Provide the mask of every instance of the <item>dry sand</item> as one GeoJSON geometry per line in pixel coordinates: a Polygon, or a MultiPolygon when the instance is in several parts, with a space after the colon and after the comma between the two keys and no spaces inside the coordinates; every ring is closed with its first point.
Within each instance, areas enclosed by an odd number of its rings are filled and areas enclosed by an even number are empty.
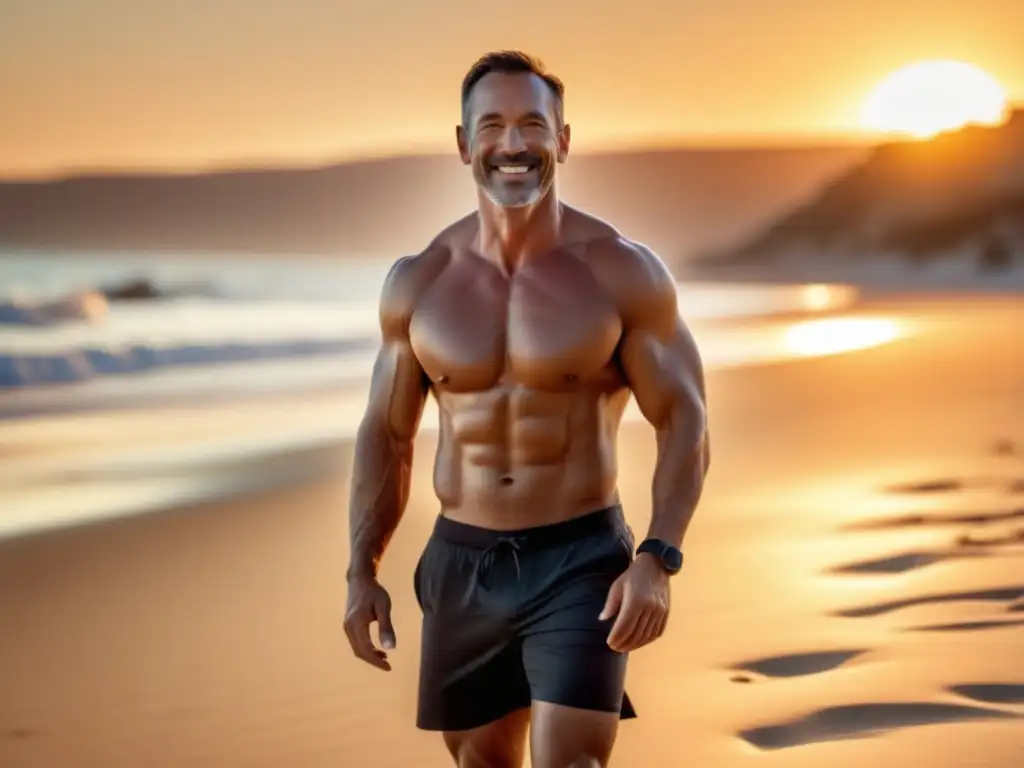
{"type": "MultiPolygon", "coordinates": [[[[641,717],[622,727],[614,765],[787,768],[1024,766],[1024,383],[1024,301],[1004,300],[895,300],[869,309],[924,320],[920,336],[893,345],[834,358],[716,373],[709,378],[716,461],[687,545],[688,564],[674,586],[673,620],[665,637],[632,658],[628,685],[641,717]]],[[[383,578],[394,598],[399,642],[391,675],[353,661],[341,630],[346,552],[347,447],[336,449],[334,477],[286,490],[0,543],[0,766],[7,768],[208,768],[449,765],[439,738],[413,729],[419,627],[410,574],[435,512],[429,484],[432,437],[423,436],[411,508],[387,557],[383,578]]],[[[634,528],[645,526],[654,447],[649,427],[629,424],[621,434],[621,492],[634,528]]]]}

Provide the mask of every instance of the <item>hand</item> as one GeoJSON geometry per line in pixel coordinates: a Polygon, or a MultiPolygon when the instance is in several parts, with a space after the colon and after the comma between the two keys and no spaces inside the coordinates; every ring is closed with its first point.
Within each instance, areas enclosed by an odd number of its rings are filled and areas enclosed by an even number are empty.
{"type": "Polygon", "coordinates": [[[618,615],[608,637],[608,646],[618,652],[633,651],[653,641],[662,635],[667,624],[670,601],[669,575],[653,555],[643,553],[638,555],[628,569],[613,583],[599,618],[604,621],[618,615]]]}
{"type": "Polygon", "coordinates": [[[375,667],[387,671],[392,670],[386,652],[374,646],[370,632],[370,625],[376,621],[378,625],[379,642],[382,648],[390,650],[396,648],[396,638],[391,619],[391,600],[389,594],[374,578],[366,577],[350,581],[344,626],[347,637],[356,656],[375,667]]]}

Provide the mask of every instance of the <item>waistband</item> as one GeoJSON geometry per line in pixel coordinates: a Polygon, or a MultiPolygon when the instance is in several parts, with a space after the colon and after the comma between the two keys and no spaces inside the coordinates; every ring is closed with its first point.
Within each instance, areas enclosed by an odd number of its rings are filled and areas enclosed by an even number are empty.
{"type": "Polygon", "coordinates": [[[621,505],[617,504],[575,518],[546,525],[514,530],[498,530],[480,527],[452,520],[438,515],[433,534],[448,543],[475,548],[486,549],[501,541],[514,541],[519,548],[548,548],[569,543],[596,533],[621,531],[625,524],[621,505]]]}

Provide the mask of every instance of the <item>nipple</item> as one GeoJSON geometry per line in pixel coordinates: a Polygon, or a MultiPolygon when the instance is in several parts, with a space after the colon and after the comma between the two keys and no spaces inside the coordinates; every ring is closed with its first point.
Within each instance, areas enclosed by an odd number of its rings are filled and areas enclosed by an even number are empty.
{"type": "Polygon", "coordinates": [[[568,373],[564,375],[565,382],[573,383],[578,380],[578,375],[573,373],[568,373]]]}
{"type": "Polygon", "coordinates": [[[444,374],[441,374],[438,378],[439,383],[444,384],[448,382],[450,380],[448,375],[444,374]]]}

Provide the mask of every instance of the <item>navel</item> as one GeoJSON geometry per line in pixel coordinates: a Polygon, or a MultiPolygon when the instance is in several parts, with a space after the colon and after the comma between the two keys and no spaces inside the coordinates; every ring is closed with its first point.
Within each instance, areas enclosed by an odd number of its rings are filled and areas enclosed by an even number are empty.
{"type": "Polygon", "coordinates": [[[500,483],[505,486],[509,486],[513,484],[513,479],[510,475],[505,475],[500,478],[500,483]]]}

